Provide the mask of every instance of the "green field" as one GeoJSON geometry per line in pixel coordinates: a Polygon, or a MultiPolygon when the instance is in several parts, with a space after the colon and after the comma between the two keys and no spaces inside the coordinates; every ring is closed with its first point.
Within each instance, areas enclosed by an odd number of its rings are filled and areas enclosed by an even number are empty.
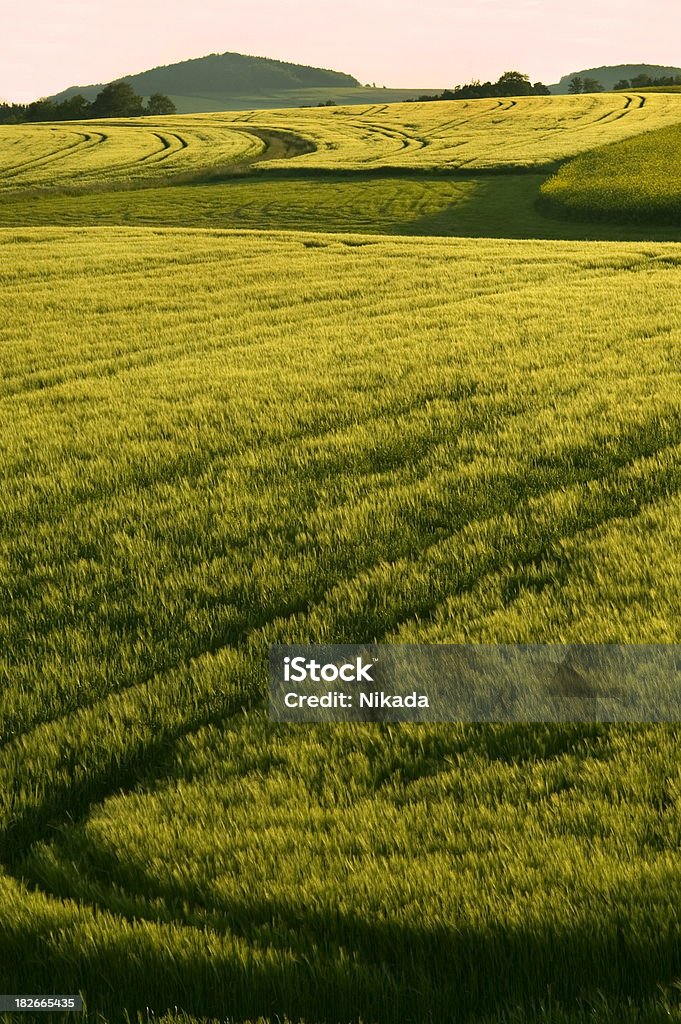
{"type": "Polygon", "coordinates": [[[378,176],[358,173],[351,176],[335,174],[239,177],[231,181],[77,194],[17,195],[0,209],[0,226],[165,226],[268,230],[348,232],[361,231],[385,235],[590,240],[681,240],[681,224],[616,223],[572,217],[562,220],[542,214],[537,208],[543,199],[544,174],[474,174],[445,177],[439,174],[378,176]]]}
{"type": "Polygon", "coordinates": [[[681,147],[681,126],[671,126],[603,147],[581,155],[565,164],[540,188],[543,207],[551,213],[584,221],[607,221],[623,223],[656,224],[671,227],[681,227],[681,173],[678,160],[681,147]]]}
{"type": "Polygon", "coordinates": [[[249,133],[222,129],[221,124],[208,124],[196,117],[191,124],[180,123],[178,119],[166,118],[164,124],[151,125],[142,121],[113,121],[32,125],[0,126],[0,194],[20,188],[58,188],[131,186],[143,181],[162,180],[179,174],[193,175],[254,157],[265,149],[262,140],[249,133]]]}
{"type": "MultiPolygon", "coordinates": [[[[233,127],[287,128],[314,142],[316,150],[297,159],[296,166],[311,169],[353,170],[383,168],[493,170],[497,171],[543,169],[567,158],[600,145],[680,122],[681,98],[677,95],[642,96],[631,92],[583,96],[534,97],[380,105],[319,110],[257,112],[234,116],[233,127]]],[[[273,168],[280,162],[265,159],[262,168],[273,168]]]]}
{"type": "MultiPolygon", "coordinates": [[[[681,251],[673,228],[552,220],[534,206],[549,162],[681,118],[678,98],[637,106],[618,94],[520,102],[492,116],[492,104],[411,104],[373,112],[273,111],[253,116],[259,136],[232,131],[239,114],[194,119],[193,142],[168,155],[173,170],[148,172],[145,146],[162,125],[111,126],[103,143],[67,151],[70,127],[26,125],[0,133],[0,479],[0,992],[82,992],[90,1024],[221,1021],[225,1024],[657,1024],[681,1020],[681,765],[678,726],[576,725],[286,726],[266,721],[267,648],[281,642],[680,643],[681,497],[681,251]],[[391,173],[399,124],[408,174],[391,173]]],[[[179,139],[190,118],[172,118],[179,139]]]]}
{"type": "Polygon", "coordinates": [[[649,93],[665,93],[678,94],[681,90],[681,86],[648,86],[639,91],[646,94],[649,93]]]}

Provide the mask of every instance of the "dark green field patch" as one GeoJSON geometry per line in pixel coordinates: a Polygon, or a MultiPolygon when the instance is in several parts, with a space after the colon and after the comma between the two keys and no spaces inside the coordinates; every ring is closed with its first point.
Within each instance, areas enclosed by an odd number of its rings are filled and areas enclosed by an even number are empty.
{"type": "Polygon", "coordinates": [[[355,174],[317,174],[306,177],[264,175],[231,181],[82,194],[10,196],[0,208],[0,226],[85,226],[112,225],[229,228],[326,232],[362,232],[389,235],[597,240],[681,240],[681,228],[643,227],[571,222],[544,216],[535,207],[544,176],[536,174],[423,175],[383,176],[355,174]]]}

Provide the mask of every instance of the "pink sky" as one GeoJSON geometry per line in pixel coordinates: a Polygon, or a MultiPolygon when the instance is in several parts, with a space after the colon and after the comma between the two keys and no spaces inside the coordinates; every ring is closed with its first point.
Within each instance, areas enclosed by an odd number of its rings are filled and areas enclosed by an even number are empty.
{"type": "Polygon", "coordinates": [[[636,62],[681,65],[681,6],[674,0],[476,0],[237,0],[49,0],[2,0],[3,26],[0,38],[0,99],[28,101],[72,85],[104,82],[153,67],[215,52],[234,51],[341,70],[378,85],[448,87],[474,78],[495,79],[502,71],[515,68],[549,84],[569,71],[598,65],[636,62]]]}

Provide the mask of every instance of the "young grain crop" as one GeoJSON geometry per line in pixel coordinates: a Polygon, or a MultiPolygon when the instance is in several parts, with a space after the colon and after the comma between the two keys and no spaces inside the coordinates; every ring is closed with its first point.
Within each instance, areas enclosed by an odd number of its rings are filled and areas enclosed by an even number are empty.
{"type": "Polygon", "coordinates": [[[653,1020],[675,1005],[673,984],[680,973],[677,850],[681,826],[676,729],[587,726],[273,728],[261,718],[267,647],[272,641],[678,641],[681,470],[679,260],[676,245],[393,239],[366,236],[102,228],[4,231],[0,236],[0,332],[1,696],[0,801],[1,900],[0,985],[50,990],[56,977],[111,1021],[178,1006],[193,1015],[255,1019],[275,1013],[297,1020],[408,1022],[473,1022],[653,1020]]]}
{"type": "MultiPolygon", "coordinates": [[[[536,97],[377,105],[302,110],[260,111],[234,116],[231,123],[245,127],[285,128],[315,142],[315,152],[297,157],[292,163],[305,169],[376,169],[389,167],[419,169],[539,169],[603,143],[624,138],[681,121],[681,98],[676,95],[641,96],[634,94],[613,93],[600,95],[536,97]]],[[[281,161],[263,160],[262,169],[281,167],[281,161]]]]}
{"type": "MultiPolygon", "coordinates": [[[[227,939],[270,961],[257,992],[247,993],[249,962],[219,970],[216,992],[198,994],[183,1005],[194,1012],[218,1014],[226,999],[237,1019],[265,1013],[274,983],[278,1008],[295,1019],[352,1020],[358,1006],[367,1020],[451,1020],[452,1007],[460,1020],[503,1019],[503,1010],[551,996],[559,1006],[617,999],[632,991],[632,971],[640,988],[651,993],[678,973],[677,916],[679,881],[674,852],[679,839],[679,773],[675,730],[583,727],[274,727],[253,716],[225,727],[207,729],[181,742],[167,782],[146,792],[113,798],[51,844],[39,845],[23,868],[46,889],[64,897],[83,897],[176,942],[181,928],[196,936],[196,959],[184,968],[196,992],[210,945],[221,952],[227,939]]],[[[180,1000],[180,977],[166,996],[180,1000]]]]}
{"type": "Polygon", "coordinates": [[[541,169],[607,141],[615,141],[681,121],[681,97],[665,94],[646,96],[616,94],[418,103],[174,116],[157,119],[87,121],[82,123],[0,126],[0,191],[47,189],[79,190],[134,187],[151,183],[165,184],[228,174],[257,158],[260,171],[297,168],[305,170],[381,171],[387,168],[416,171],[455,169],[484,170],[541,169]],[[291,147],[282,144],[288,138],[294,141],[291,147]]]}
{"type": "Polygon", "coordinates": [[[181,175],[194,176],[255,158],[265,150],[264,142],[254,134],[195,119],[185,120],[165,117],[151,123],[146,119],[131,120],[115,119],[63,124],[25,124],[0,127],[0,193],[20,189],[67,189],[132,186],[141,181],[158,180],[162,182],[181,175]]]}
{"type": "Polygon", "coordinates": [[[681,240],[681,228],[558,219],[540,214],[535,207],[545,175],[512,173],[447,177],[438,174],[377,176],[364,174],[317,174],[309,178],[299,171],[299,176],[254,176],[222,182],[65,195],[40,194],[27,197],[15,194],[0,210],[0,226],[168,226],[340,232],[359,231],[389,235],[597,240],[681,240]]]}
{"type": "Polygon", "coordinates": [[[672,126],[586,152],[568,163],[540,187],[541,208],[558,215],[584,220],[650,224],[681,225],[681,176],[678,158],[681,145],[681,126],[672,126]]]}

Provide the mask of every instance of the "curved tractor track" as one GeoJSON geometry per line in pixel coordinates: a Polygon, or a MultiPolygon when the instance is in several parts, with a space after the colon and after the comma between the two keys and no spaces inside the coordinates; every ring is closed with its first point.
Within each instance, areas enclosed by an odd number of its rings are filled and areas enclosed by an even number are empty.
{"type": "Polygon", "coordinates": [[[0,126],[0,190],[92,190],[137,187],[151,182],[162,184],[182,176],[186,180],[227,168],[242,168],[265,155],[275,160],[310,151],[310,147],[291,133],[276,129],[251,131],[213,119],[179,118],[151,124],[141,121],[114,121],[65,124],[58,127],[46,124],[0,126]]]}

